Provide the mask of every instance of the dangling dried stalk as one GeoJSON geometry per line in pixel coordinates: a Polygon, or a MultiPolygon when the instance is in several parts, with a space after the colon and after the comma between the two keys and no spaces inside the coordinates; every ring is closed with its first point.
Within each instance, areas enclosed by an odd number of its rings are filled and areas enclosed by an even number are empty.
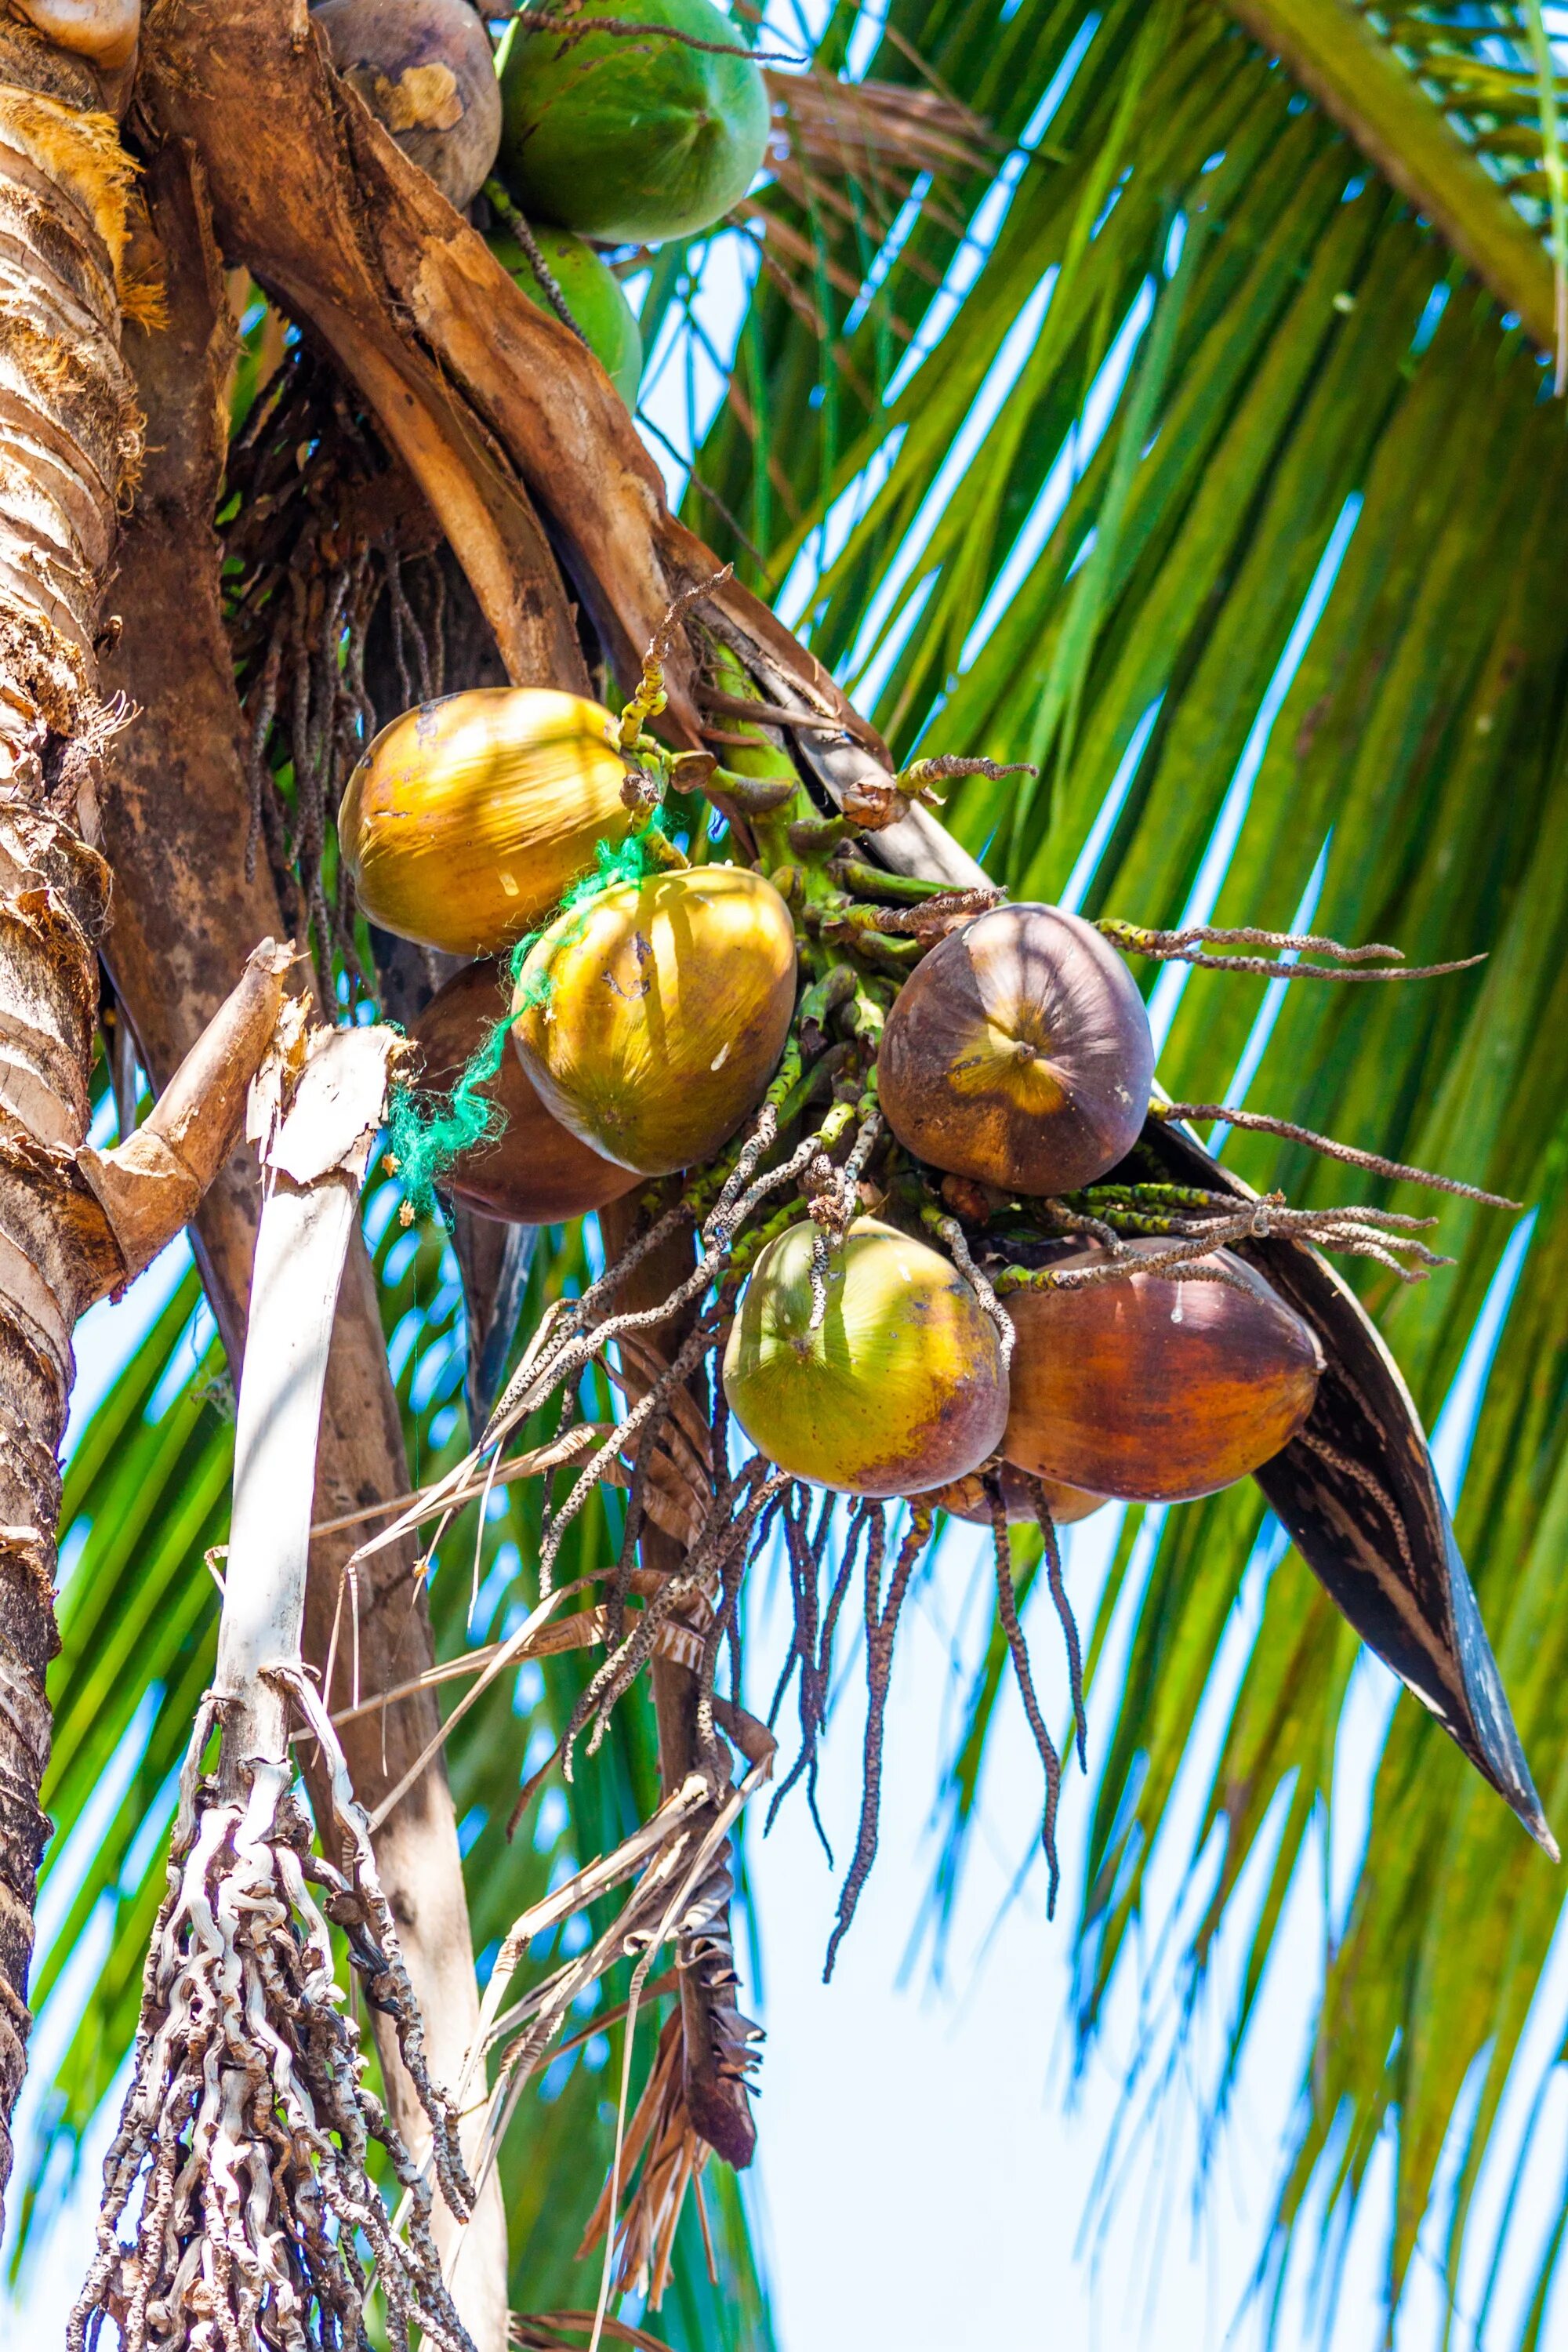
{"type": "Polygon", "coordinates": [[[401,2054],[431,2125],[434,2167],[449,2206],[465,2219],[472,2205],[451,2106],[429,2080],[418,2013],[336,1735],[302,1668],[300,1645],[317,1431],[339,1279],[395,1038],[364,1027],[306,1038],[302,1009],[290,1002],[252,1097],[251,1129],[267,1173],[236,1436],[235,1502],[216,1685],[202,1704],[184,1768],[166,1889],[149,1954],[132,2083],[107,2160],[98,2251],[67,2330],[70,2352],[99,2342],[105,2315],[116,2320],[123,2345],[268,2352],[363,2347],[372,2273],[380,2281],[389,2340],[403,2352],[415,2331],[442,2352],[472,2352],[431,2237],[431,2188],[365,2083],[358,2032],[335,1979],[327,1920],[342,1928],[365,1999],[395,2019],[401,2054]],[[343,1867],[314,1856],[288,1748],[291,1707],[324,1750],[343,1867]],[[381,2145],[406,2194],[407,2233],[395,2227],[368,2171],[371,2142],[381,2145]],[[215,1725],[222,1728],[216,1770],[204,1775],[203,1757],[215,1725]],[[129,2242],[117,2233],[141,2191],[129,2242]]]}
{"type": "Polygon", "coordinates": [[[998,1616],[1008,1648],[1019,1693],[1046,1777],[1046,1796],[1042,1825],[1042,1844],[1048,1863],[1047,1916],[1053,1917],[1060,1874],[1055,1832],[1061,1784],[1061,1760],[1047,1727],[1036,1691],[1027,1645],[1019,1622],[1012,1568],[1009,1530],[999,1479],[986,1481],[993,1531],[998,1616]]]}
{"type": "Polygon", "coordinates": [[[1265,1133],[1291,1141],[1367,1171],[1476,1202],[1480,1204],[1517,1211],[1524,1204],[1443,1174],[1426,1171],[1344,1143],[1291,1121],[1247,1110],[1210,1104],[1152,1103],[1149,1115],[1163,1121],[1183,1120],[1189,1123],[1215,1120],[1247,1131],[1265,1133]]]}
{"type": "Polygon", "coordinates": [[[1404,965],[1401,950],[1377,942],[1352,948],[1319,935],[1278,933],[1249,927],[1223,929],[1196,925],[1179,931],[1161,931],[1113,918],[1101,918],[1095,926],[1126,954],[1159,961],[1180,961],[1197,968],[1261,975],[1283,981],[1295,979],[1372,982],[1435,978],[1470,969],[1486,959],[1484,953],[1425,967],[1404,965]],[[1204,951],[1208,945],[1264,945],[1277,951],[1269,957],[1215,956],[1204,951]],[[1326,964],[1301,960],[1304,950],[1329,957],[1326,964]]]}
{"type": "MultiPolygon", "coordinates": [[[[613,2169],[585,2229],[578,2257],[583,2260],[613,2231],[610,2294],[639,2292],[651,2310],[659,2310],[671,2275],[675,2237],[688,2189],[695,2189],[705,2237],[708,2233],[700,2178],[712,2151],[693,2124],[686,2095],[687,2063],[682,2020],[679,2011],[665,2021],[649,2076],[621,2144],[618,2171],[636,2178],[618,2227],[614,2226],[617,2170],[613,2169]]],[[[729,1921],[734,1889],[727,1856],[721,1849],[702,1885],[683,1914],[678,1948],[710,1990],[730,1996],[737,1983],[729,1921]]],[[[720,2075],[751,2089],[762,2030],[740,2014],[731,1996],[712,2011],[727,2030],[726,2044],[717,2054],[720,2075]]]]}
{"type": "Polygon", "coordinates": [[[868,1703],[864,1756],[862,1811],[855,1854],[840,1898],[824,1967],[824,1982],[830,1981],[839,1945],[852,1922],[862,1889],[873,1864],[877,1850],[885,1707],[890,1681],[893,1646],[900,1613],[914,1567],[930,1541],[932,1515],[925,1507],[914,1507],[910,1524],[896,1562],[885,1603],[880,1601],[879,1587],[885,1548],[885,1525],[880,1506],[873,1506],[870,1516],[870,1536],[865,1579],[868,1703]]]}

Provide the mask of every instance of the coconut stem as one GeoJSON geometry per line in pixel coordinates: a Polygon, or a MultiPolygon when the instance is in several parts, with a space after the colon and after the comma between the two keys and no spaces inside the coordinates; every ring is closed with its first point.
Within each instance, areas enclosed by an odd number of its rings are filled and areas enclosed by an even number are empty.
{"type": "Polygon", "coordinates": [[[1217,929],[1202,925],[1173,932],[1161,931],[1110,917],[1098,919],[1095,927],[1125,954],[1162,961],[1182,961],[1198,968],[1262,975],[1277,980],[1309,979],[1345,982],[1384,982],[1437,977],[1466,970],[1486,960],[1485,953],[1426,967],[1357,969],[1365,960],[1398,958],[1402,951],[1378,943],[1352,949],[1313,935],[1278,934],[1249,929],[1217,929]],[[1202,951],[1205,943],[1268,943],[1281,951],[1277,957],[1213,956],[1202,951]],[[1300,960],[1302,949],[1311,949],[1336,959],[1332,964],[1321,964],[1300,960]]]}
{"type": "Polygon", "coordinates": [[[1163,1121],[1221,1120],[1230,1126],[1269,1134],[1304,1145],[1322,1154],[1395,1181],[1407,1181],[1487,1205],[1519,1212],[1525,1204],[1442,1174],[1431,1172],[1348,1145],[1289,1121],[1267,1115],[1209,1104],[1170,1104],[1153,1100],[1150,1106],[1150,1116],[1163,1121]]]}

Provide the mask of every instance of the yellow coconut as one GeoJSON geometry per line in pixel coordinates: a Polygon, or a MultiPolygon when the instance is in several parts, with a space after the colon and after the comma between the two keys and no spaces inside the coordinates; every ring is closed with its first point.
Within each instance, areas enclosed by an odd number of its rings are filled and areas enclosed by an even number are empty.
{"type": "Polygon", "coordinates": [[[607,888],[559,918],[530,951],[519,979],[513,1031],[523,1065],[546,1107],[563,1125],[598,1153],[644,1175],[666,1174],[707,1160],[742,1124],[763,1096],[785,1044],[795,997],[795,941],[788,908],[769,882],[749,869],[720,866],[662,873],[607,888]]]}
{"type": "MultiPolygon", "coordinates": [[[[496,1140],[473,1147],[459,1157],[443,1179],[447,1189],[463,1205],[497,1219],[534,1224],[562,1223],[621,1197],[639,1181],[635,1175],[605,1160],[561,1127],[541,1103],[509,1038],[496,1075],[478,1090],[502,1112],[506,1124],[496,1140]]],[[[496,962],[487,960],[466,966],[450,979],[420,1015],[411,1034],[424,1058],[420,1083],[432,1090],[449,1090],[500,1017],[510,990],[496,962]]]]}
{"type": "Polygon", "coordinates": [[[348,781],[339,816],[339,837],[366,916],[384,929],[465,956],[498,954],[553,910],[569,884],[594,866],[596,842],[621,843],[632,820],[620,797],[626,770],[614,745],[615,722],[601,705],[549,688],[486,688],[457,694],[407,711],[379,732],[348,781]]]}
{"type": "Polygon", "coordinates": [[[998,1335],[971,1286],[946,1256],[880,1221],[862,1217],[830,1255],[826,1313],[813,1329],[812,1256],[815,1228],[807,1222],[790,1228],[764,1249],[749,1281],[726,1349],[722,1376],[730,1408],[760,1451],[782,1468],[838,1491],[880,1496],[921,1494],[973,1472],[995,1451],[1007,1419],[1008,1381],[998,1335]]]}

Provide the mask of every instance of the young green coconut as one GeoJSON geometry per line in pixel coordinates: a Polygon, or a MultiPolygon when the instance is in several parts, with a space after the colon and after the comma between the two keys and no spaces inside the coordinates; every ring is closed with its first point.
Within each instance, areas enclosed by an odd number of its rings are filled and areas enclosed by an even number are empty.
{"type": "Polygon", "coordinates": [[[616,884],[560,916],[531,949],[518,979],[513,1030],[523,1066],[548,1111],[591,1149],[642,1175],[663,1175],[704,1162],[733,1134],[760,1099],[784,1048],[795,1006],[796,949],[789,909],[768,880],[748,868],[720,866],[660,872],[640,881],[616,884]]]}
{"type": "MultiPolygon", "coordinates": [[[[643,363],[642,341],[637,320],[615,274],[590,245],[569,230],[542,226],[533,232],[535,244],[577,327],[628,408],[635,410],[643,363]]],[[[553,312],[553,307],[530,257],[510,233],[500,230],[489,237],[489,248],[536,307],[553,312]]]]}
{"type": "MultiPolygon", "coordinates": [[[[520,1223],[546,1224],[566,1222],[622,1196],[639,1181],[635,1174],[605,1160],[561,1125],[542,1105],[508,1035],[495,1075],[476,1090],[504,1117],[505,1126],[494,1141],[478,1143],[461,1154],[444,1173],[442,1182],[458,1202],[487,1215],[520,1223]]],[[[423,1055],[422,1086],[432,1090],[449,1090],[503,1012],[510,992],[498,962],[488,959],[468,966],[450,978],[421,1015],[411,1033],[423,1055]]]]}
{"type": "Polygon", "coordinates": [[[1142,1001],[1121,957],[1088,922],[1047,905],[997,907],[940,940],[904,984],[889,1016],[879,1058],[879,1099],[894,1133],[912,1154],[939,1169],[1012,1192],[1040,1195],[1077,1191],[1107,1172],[1132,1149],[1147,1115],[1155,1055],[1142,1001]]]}
{"type": "MultiPolygon", "coordinates": [[[[1005,1458],[1022,1469],[1109,1496],[1149,1502],[1179,1502],[1214,1493],[1266,1463],[1289,1444],[1310,1416],[1324,1360],[1314,1332],[1244,1260],[1225,1249],[1189,1262],[1179,1280],[1147,1273],[1068,1287],[1059,1278],[1108,1267],[1107,1253],[1091,1247],[1052,1261],[1053,1286],[1026,1285],[1008,1292],[1005,1303],[1017,1336],[1011,1368],[1011,1408],[1001,1446],[1005,1458]]],[[[1125,1244],[1140,1258],[1169,1257],[1169,1242],[1147,1237],[1125,1244]]]]}
{"type": "Polygon", "coordinates": [[[468,207],[492,170],[501,134],[501,105],[490,43],[480,16],[464,0],[322,0],[310,13],[325,35],[332,61],[405,152],[459,211],[468,207]]]}
{"type": "Polygon", "coordinates": [[[338,818],[339,839],[365,915],[387,930],[459,955],[493,955],[513,943],[555,907],[568,886],[595,864],[595,845],[624,841],[632,819],[621,797],[626,766],[615,746],[616,722],[603,707],[577,696],[543,688],[484,688],[450,696],[405,712],[377,734],[348,782],[338,818]]]}
{"type": "Polygon", "coordinates": [[[501,53],[500,85],[504,114],[500,174],[523,214],[608,243],[653,243],[698,233],[717,222],[744,195],[763,160],[770,125],[767,91],[742,26],[706,0],[641,0],[631,13],[599,0],[578,6],[526,8],[514,18],[501,53]],[[597,17],[615,18],[623,30],[596,32],[592,26],[597,17]]]}
{"type": "Polygon", "coordinates": [[[805,1221],[784,1231],[761,1254],[744,1293],[724,1352],[723,1382],[729,1405],[749,1437],[777,1467],[837,1491],[876,1497],[919,1496],[973,1472],[996,1450],[1008,1415],[1008,1376],[999,1330],[973,1289],[947,1257],[887,1223],[864,1216],[855,1221],[821,1275],[817,1227],[805,1221]]]}

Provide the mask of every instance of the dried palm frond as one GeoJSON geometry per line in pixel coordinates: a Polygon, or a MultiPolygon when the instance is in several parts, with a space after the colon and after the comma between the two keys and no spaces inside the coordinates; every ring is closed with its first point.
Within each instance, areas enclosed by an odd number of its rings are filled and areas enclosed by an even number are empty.
{"type": "Polygon", "coordinates": [[[988,170],[1005,150],[984,120],[957,101],[931,89],[914,89],[883,81],[843,79],[826,73],[784,74],[774,70],[765,74],[774,121],[768,150],[768,163],[791,193],[800,194],[805,174],[815,168],[837,179],[858,177],[894,192],[900,203],[919,174],[956,175],[988,170]]]}

